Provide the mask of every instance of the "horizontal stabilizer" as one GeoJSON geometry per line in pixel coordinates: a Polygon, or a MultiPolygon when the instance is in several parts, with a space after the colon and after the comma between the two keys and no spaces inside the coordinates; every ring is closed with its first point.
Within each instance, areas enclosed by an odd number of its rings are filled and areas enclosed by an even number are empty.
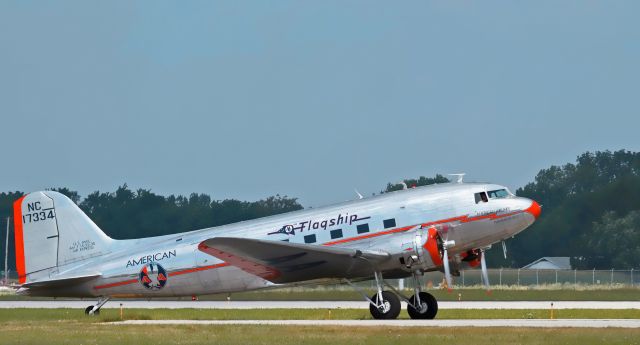
{"type": "Polygon", "coordinates": [[[63,277],[47,280],[43,280],[22,284],[23,288],[35,289],[46,288],[57,288],[76,285],[92,280],[101,276],[101,274],[97,273],[91,273],[93,274],[79,275],[73,276],[63,277]]]}
{"type": "Polygon", "coordinates": [[[376,264],[383,262],[389,258],[389,253],[371,251],[284,242],[241,238],[217,237],[200,242],[199,249],[245,271],[276,283],[287,283],[328,278],[358,278],[372,275],[376,264]]]}

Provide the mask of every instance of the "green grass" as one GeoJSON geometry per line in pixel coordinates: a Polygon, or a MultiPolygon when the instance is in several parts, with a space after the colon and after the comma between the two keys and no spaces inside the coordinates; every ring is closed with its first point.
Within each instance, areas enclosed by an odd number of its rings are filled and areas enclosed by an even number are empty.
{"type": "MultiPolygon", "coordinates": [[[[125,320],[180,319],[205,320],[244,320],[259,319],[282,320],[291,319],[304,320],[341,319],[371,319],[368,309],[192,309],[188,308],[180,309],[130,309],[124,308],[123,315],[125,320]]],[[[66,308],[56,309],[5,309],[0,309],[0,323],[20,321],[73,321],[85,323],[120,321],[120,309],[102,309],[99,317],[89,317],[85,315],[83,310],[66,308]]],[[[438,312],[437,319],[544,319],[550,317],[550,311],[542,309],[521,310],[475,309],[443,309],[438,312]]],[[[564,309],[554,311],[554,317],[570,319],[591,318],[640,319],[640,310],[616,310],[564,309]]],[[[409,319],[408,315],[404,309],[400,314],[400,318],[409,319]]]]}
{"type": "MultiPolygon", "coordinates": [[[[112,325],[108,322],[120,320],[119,309],[103,309],[98,317],[85,316],[82,309],[1,309],[0,314],[0,344],[205,344],[276,344],[280,345],[297,344],[364,344],[368,345],[402,343],[455,344],[469,343],[483,344],[640,344],[640,329],[572,329],[568,328],[550,329],[516,328],[442,328],[350,327],[325,326],[321,327],[296,326],[208,325],[112,325]]],[[[335,309],[330,311],[323,309],[220,310],[212,309],[124,309],[124,319],[329,319],[370,319],[369,311],[357,309],[335,309]]],[[[549,310],[470,310],[448,309],[439,311],[438,318],[549,318],[549,310]]],[[[640,310],[555,310],[558,318],[640,318],[640,310]]],[[[406,311],[400,317],[407,318],[406,311]]]]}
{"type": "Polygon", "coordinates": [[[280,345],[315,344],[364,344],[369,345],[388,344],[493,344],[640,344],[640,331],[633,329],[564,329],[502,328],[431,328],[355,327],[261,326],[200,326],[186,325],[166,326],[156,325],[134,326],[95,324],[79,324],[75,322],[29,322],[4,324],[0,326],[2,333],[0,344],[115,344],[119,345],[134,344],[214,344],[218,345],[231,344],[276,344],[280,345]]]}

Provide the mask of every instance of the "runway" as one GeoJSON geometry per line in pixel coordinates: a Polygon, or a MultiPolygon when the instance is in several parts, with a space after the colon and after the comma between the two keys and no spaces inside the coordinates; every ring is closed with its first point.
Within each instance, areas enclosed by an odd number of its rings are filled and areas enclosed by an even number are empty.
{"type": "MultiPolygon", "coordinates": [[[[106,303],[102,308],[119,308],[121,303],[126,308],[156,309],[161,308],[171,309],[188,308],[221,309],[368,309],[368,304],[363,301],[174,301],[154,300],[150,301],[140,300],[113,300],[106,303]]],[[[552,301],[438,301],[439,309],[550,309],[552,301]]],[[[40,300],[18,301],[0,301],[0,309],[15,308],[76,308],[83,309],[97,300],[40,300]]],[[[558,301],[553,303],[553,309],[640,309],[640,301],[558,301]]],[[[403,310],[407,304],[403,302],[403,310]]]]}
{"type": "Polygon", "coordinates": [[[570,327],[579,328],[640,328],[640,319],[634,319],[510,319],[469,319],[465,320],[132,320],[102,324],[111,325],[268,325],[291,326],[350,326],[373,327],[377,326],[406,327],[522,327],[545,328],[566,328],[570,327]]]}

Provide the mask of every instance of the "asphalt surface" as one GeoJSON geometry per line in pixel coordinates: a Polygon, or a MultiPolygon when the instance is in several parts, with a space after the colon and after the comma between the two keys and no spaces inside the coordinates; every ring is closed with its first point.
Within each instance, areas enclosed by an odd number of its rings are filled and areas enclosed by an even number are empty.
{"type": "MultiPolygon", "coordinates": [[[[339,309],[368,309],[368,304],[363,301],[171,301],[153,300],[149,301],[143,300],[114,300],[106,303],[102,308],[119,308],[121,303],[125,308],[137,308],[152,309],[165,308],[169,309],[188,308],[234,309],[339,309]]],[[[549,309],[552,302],[537,301],[438,301],[439,309],[549,309]]],[[[64,301],[66,300],[0,301],[0,309],[13,308],[76,308],[83,309],[97,301],[87,299],[64,301]]],[[[558,301],[553,303],[554,309],[640,309],[640,301],[558,301]]],[[[403,309],[407,304],[403,303],[403,309]]]]}
{"type": "Polygon", "coordinates": [[[567,327],[584,328],[640,328],[640,319],[634,319],[487,319],[468,319],[466,320],[133,320],[102,324],[117,325],[269,325],[302,326],[369,326],[420,327],[523,327],[546,328],[563,328],[567,327]]]}

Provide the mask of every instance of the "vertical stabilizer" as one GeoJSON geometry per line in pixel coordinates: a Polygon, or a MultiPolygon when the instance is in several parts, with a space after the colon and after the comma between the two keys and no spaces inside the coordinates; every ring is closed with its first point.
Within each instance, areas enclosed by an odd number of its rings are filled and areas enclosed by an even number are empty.
{"type": "Polygon", "coordinates": [[[14,204],[14,217],[16,266],[18,271],[20,284],[27,282],[30,274],[61,266],[107,253],[113,240],[104,234],[79,208],[75,203],[62,194],[51,191],[31,193],[17,200],[14,204]]]}

